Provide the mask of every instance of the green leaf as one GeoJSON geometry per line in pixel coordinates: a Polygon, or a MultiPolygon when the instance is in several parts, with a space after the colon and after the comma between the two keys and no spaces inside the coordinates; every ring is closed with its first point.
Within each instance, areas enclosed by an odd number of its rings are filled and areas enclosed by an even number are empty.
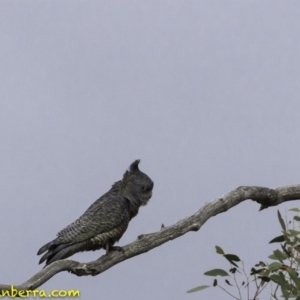
{"type": "Polygon", "coordinates": [[[275,243],[279,242],[280,243],[285,241],[285,236],[283,235],[279,236],[278,236],[271,240],[269,243],[275,243]]]}
{"type": "Polygon", "coordinates": [[[282,293],[285,295],[289,293],[286,291],[290,291],[292,286],[286,279],[285,276],[282,271],[279,271],[278,274],[274,275],[271,275],[269,278],[273,281],[279,285],[280,285],[282,293]]]}
{"type": "MultiPolygon", "coordinates": [[[[282,271],[279,271],[279,275],[281,279],[285,282],[286,282],[285,276],[282,271]]],[[[287,266],[283,266],[284,268],[287,266]]]]}
{"type": "Polygon", "coordinates": [[[287,286],[287,282],[280,276],[276,274],[274,274],[268,277],[274,282],[280,285],[281,286],[287,287],[285,286],[287,286]]]}
{"type": "Polygon", "coordinates": [[[217,286],[217,279],[214,279],[213,283],[213,287],[217,286]]]}
{"type": "Polygon", "coordinates": [[[199,286],[195,288],[188,290],[187,293],[190,293],[200,291],[209,287],[211,286],[205,285],[202,286],[199,286]]]}
{"type": "Polygon", "coordinates": [[[221,269],[214,269],[209,271],[208,271],[204,273],[204,275],[211,276],[229,276],[229,274],[225,271],[221,269]]]}
{"type": "Polygon", "coordinates": [[[238,268],[240,267],[235,263],[236,262],[231,261],[229,261],[232,265],[238,268]]]}
{"type": "Polygon", "coordinates": [[[227,279],[225,281],[228,285],[233,286],[227,279]]]}
{"type": "Polygon", "coordinates": [[[296,285],[298,290],[300,290],[300,279],[299,279],[297,274],[296,271],[289,267],[286,268],[286,269],[289,274],[291,279],[293,280],[296,285]]]}
{"type": "Polygon", "coordinates": [[[282,264],[278,262],[275,262],[271,263],[268,267],[268,268],[270,271],[274,271],[280,269],[282,266],[282,264]]]}
{"type": "Polygon", "coordinates": [[[287,231],[289,232],[288,233],[292,235],[292,236],[296,236],[300,234],[300,231],[295,230],[291,229],[287,231]]]}
{"type": "Polygon", "coordinates": [[[300,266],[300,258],[294,258],[294,259],[300,266]]]}
{"type": "Polygon", "coordinates": [[[290,240],[286,242],[289,244],[290,245],[296,246],[294,245],[299,244],[300,240],[299,236],[295,236],[297,237],[293,237],[293,241],[290,240]]]}
{"type": "Polygon", "coordinates": [[[296,221],[300,221],[300,217],[298,216],[294,216],[294,220],[296,221]]]}
{"type": "Polygon", "coordinates": [[[286,231],[286,227],[284,222],[282,218],[279,210],[277,211],[278,215],[278,218],[281,226],[284,232],[286,231]]]}
{"type": "Polygon", "coordinates": [[[291,247],[286,248],[285,246],[281,245],[281,247],[284,252],[287,256],[287,257],[291,257],[292,256],[291,253],[291,247]]]}
{"type": "Polygon", "coordinates": [[[270,255],[267,257],[273,260],[280,260],[273,254],[271,255],[270,255]]]}
{"type": "Polygon", "coordinates": [[[288,287],[281,286],[282,296],[281,297],[285,299],[287,299],[291,298],[290,295],[289,291],[288,290],[287,291],[288,287]]]}
{"type": "Polygon", "coordinates": [[[218,246],[215,246],[216,250],[216,252],[219,254],[223,254],[221,255],[225,254],[222,248],[218,246]]]}
{"type": "Polygon", "coordinates": [[[224,257],[233,265],[238,268],[238,265],[233,261],[240,261],[239,257],[233,254],[225,254],[224,257]]]}
{"type": "Polygon", "coordinates": [[[281,251],[277,249],[278,250],[273,251],[274,254],[280,262],[281,262],[287,258],[287,255],[283,252],[281,252],[281,251]]]}
{"type": "Polygon", "coordinates": [[[289,209],[289,211],[298,212],[300,212],[300,209],[298,208],[291,208],[293,209],[289,209]]]}
{"type": "Polygon", "coordinates": [[[240,259],[237,255],[231,254],[225,254],[224,256],[230,261],[238,261],[236,262],[240,261],[240,259]]]}

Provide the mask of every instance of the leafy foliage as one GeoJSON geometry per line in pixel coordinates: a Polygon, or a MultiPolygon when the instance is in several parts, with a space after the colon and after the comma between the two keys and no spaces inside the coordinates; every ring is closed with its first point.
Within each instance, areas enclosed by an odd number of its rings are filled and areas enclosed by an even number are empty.
{"type": "MultiPolygon", "coordinates": [[[[221,255],[231,264],[228,272],[220,268],[213,269],[204,273],[204,275],[215,277],[212,286],[221,288],[226,293],[235,299],[242,300],[243,289],[246,289],[247,299],[258,300],[264,290],[267,291],[267,286],[271,289],[268,291],[270,299],[277,299],[281,298],[286,300],[291,299],[300,300],[300,279],[298,273],[300,270],[300,217],[295,215],[290,222],[285,221],[278,210],[277,215],[282,231],[280,235],[272,239],[269,243],[280,243],[280,248],[274,250],[272,254],[268,257],[272,262],[266,262],[260,261],[251,268],[249,276],[246,272],[243,261],[236,254],[226,254],[222,247],[216,246],[216,250],[217,254],[221,255]],[[250,284],[255,284],[254,295],[250,296],[250,284]],[[225,288],[226,285],[237,290],[236,295],[225,288]],[[223,277],[224,282],[224,286],[219,283],[217,276],[223,277]],[[237,280],[237,276],[244,277],[241,283],[237,280]],[[288,227],[292,224],[292,228],[288,227]]],[[[209,287],[208,285],[203,285],[189,290],[188,293],[196,292],[209,287]]],[[[288,210],[296,213],[300,213],[300,209],[295,208],[288,210]]]]}

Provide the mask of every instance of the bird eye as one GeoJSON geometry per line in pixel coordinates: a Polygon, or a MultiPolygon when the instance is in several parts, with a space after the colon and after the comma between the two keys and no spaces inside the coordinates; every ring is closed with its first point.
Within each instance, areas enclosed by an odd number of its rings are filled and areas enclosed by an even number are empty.
{"type": "Polygon", "coordinates": [[[148,192],[151,188],[148,186],[142,186],[142,190],[145,192],[148,192]]]}

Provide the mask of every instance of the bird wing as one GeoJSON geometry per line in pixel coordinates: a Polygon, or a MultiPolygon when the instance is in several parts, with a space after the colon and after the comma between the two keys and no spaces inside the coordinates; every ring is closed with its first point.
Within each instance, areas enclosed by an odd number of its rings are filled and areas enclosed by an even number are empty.
{"type": "Polygon", "coordinates": [[[117,193],[113,193],[109,191],[109,192],[104,195],[92,204],[84,214],[78,219],[59,232],[55,241],[55,244],[80,242],[94,237],[102,233],[105,233],[119,227],[128,217],[128,202],[124,197],[117,193]]]}

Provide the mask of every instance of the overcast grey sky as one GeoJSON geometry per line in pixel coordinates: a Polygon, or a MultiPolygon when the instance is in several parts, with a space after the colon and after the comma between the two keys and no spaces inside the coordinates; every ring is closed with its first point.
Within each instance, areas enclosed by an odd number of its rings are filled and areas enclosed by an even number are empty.
{"type": "MultiPolygon", "coordinates": [[[[204,204],[240,185],[259,185],[273,187],[299,183],[300,113],[300,1],[92,1],[1,1],[0,5],[0,126],[1,258],[0,283],[17,284],[25,281],[40,269],[36,252],[44,244],[54,238],[57,232],[78,217],[121,176],[133,160],[141,158],[140,168],[155,181],[153,197],[149,203],[130,224],[119,245],[130,243],[140,234],[158,231],[162,223],[167,226],[193,213],[204,204]]],[[[58,274],[42,287],[48,291],[52,289],[81,289],[82,299],[149,299],[230,299],[215,289],[187,295],[186,290],[201,284],[211,284],[212,280],[202,274],[211,268],[228,265],[215,252],[214,245],[220,245],[227,253],[235,253],[245,259],[248,272],[254,263],[267,257],[275,247],[266,243],[280,233],[275,207],[258,213],[259,206],[250,200],[208,221],[199,232],[188,234],[151,251],[122,263],[96,277],[79,277],[66,273],[58,274]]],[[[75,254],[74,259],[85,262],[98,258],[104,251],[75,254]]],[[[282,211],[300,204],[295,202],[279,206],[282,211]]]]}

